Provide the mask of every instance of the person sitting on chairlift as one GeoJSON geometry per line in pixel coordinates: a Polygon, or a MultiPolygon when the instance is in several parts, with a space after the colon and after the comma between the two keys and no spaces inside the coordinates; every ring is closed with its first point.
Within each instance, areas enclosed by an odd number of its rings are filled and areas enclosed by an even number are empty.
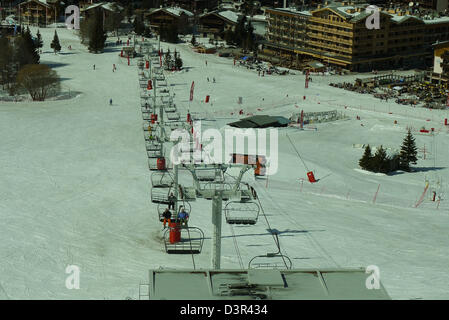
{"type": "Polygon", "coordinates": [[[164,219],[163,222],[163,227],[165,230],[166,226],[167,221],[170,225],[171,219],[171,213],[169,209],[167,208],[166,208],[162,215],[164,219]]]}
{"type": "Polygon", "coordinates": [[[168,198],[169,204],[168,208],[174,210],[175,208],[174,209],[176,198],[173,194],[172,192],[168,198]]]}
{"type": "Polygon", "coordinates": [[[178,219],[181,224],[186,225],[189,217],[188,213],[185,210],[183,206],[181,206],[178,215],[178,219]]]}

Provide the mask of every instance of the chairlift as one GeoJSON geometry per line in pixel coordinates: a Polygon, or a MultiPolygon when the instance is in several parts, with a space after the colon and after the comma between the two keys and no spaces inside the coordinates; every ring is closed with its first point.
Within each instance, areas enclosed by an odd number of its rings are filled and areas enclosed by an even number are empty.
{"type": "Polygon", "coordinates": [[[219,169],[215,168],[196,168],[195,171],[196,176],[199,182],[200,181],[221,181],[221,174],[220,176],[221,171],[219,169]]]}
{"type": "MultiPolygon", "coordinates": [[[[177,220],[178,212],[180,211],[181,207],[183,207],[185,212],[190,216],[191,208],[191,206],[189,202],[185,201],[180,201],[183,203],[179,206],[178,210],[169,209],[169,210],[171,214],[171,220],[175,221],[177,220]]],[[[159,203],[157,209],[160,222],[163,222],[164,220],[163,214],[164,212],[168,207],[167,205],[159,203]]],[[[179,200],[178,203],[180,202],[179,200]]]]}
{"type": "Polygon", "coordinates": [[[165,158],[161,157],[162,158],[148,158],[148,166],[150,171],[168,171],[172,169],[173,168],[168,167],[166,163],[162,164],[161,161],[164,161],[165,158]]]}
{"type": "Polygon", "coordinates": [[[248,265],[248,269],[274,269],[283,270],[292,268],[292,263],[291,259],[287,256],[279,253],[268,253],[265,255],[259,255],[254,257],[250,260],[248,265]]]}
{"type": "Polygon", "coordinates": [[[176,112],[172,113],[168,113],[167,115],[167,119],[171,121],[176,121],[180,119],[180,114],[176,112]]]}
{"type": "Polygon", "coordinates": [[[161,140],[159,138],[160,133],[157,127],[156,129],[151,131],[151,133],[148,131],[143,131],[144,133],[144,137],[145,141],[157,141],[161,140]]]}
{"type": "Polygon", "coordinates": [[[176,105],[174,104],[169,104],[169,105],[164,107],[164,111],[167,113],[172,113],[177,111],[176,105]]]}
{"type": "Polygon", "coordinates": [[[197,254],[201,253],[202,248],[204,240],[204,234],[202,230],[196,227],[191,227],[181,226],[177,223],[175,227],[170,227],[165,231],[164,236],[164,243],[166,252],[170,254],[197,254]]]}
{"type": "Polygon", "coordinates": [[[148,166],[150,171],[153,171],[158,170],[158,165],[157,160],[159,159],[155,158],[148,158],[148,166]]]}
{"type": "Polygon", "coordinates": [[[259,255],[254,257],[249,261],[248,265],[248,269],[292,269],[292,263],[291,259],[287,256],[282,254],[281,251],[278,236],[279,235],[272,230],[270,232],[274,235],[276,244],[278,248],[278,251],[274,253],[268,253],[264,255],[259,255]]]}
{"type": "Polygon", "coordinates": [[[241,201],[249,201],[257,199],[257,194],[254,188],[246,183],[241,183],[239,186],[238,190],[240,191],[240,197],[241,201]]]}
{"type": "Polygon", "coordinates": [[[181,128],[181,129],[185,128],[186,124],[186,122],[180,121],[171,121],[165,124],[165,125],[171,129],[173,130],[181,128]]]}
{"type": "Polygon", "coordinates": [[[146,150],[149,151],[160,151],[162,149],[162,145],[158,140],[156,137],[154,140],[150,140],[146,142],[146,150]]]}
{"type": "Polygon", "coordinates": [[[154,109],[150,103],[146,102],[145,103],[141,105],[141,112],[144,113],[153,113],[153,109],[154,109]]]}
{"type": "Polygon", "coordinates": [[[251,202],[243,201],[231,201],[226,204],[223,210],[225,215],[226,221],[229,224],[246,224],[253,225],[257,222],[259,214],[260,209],[259,205],[255,202],[249,201],[251,202]]]}
{"type": "Polygon", "coordinates": [[[160,150],[147,150],[148,159],[149,158],[158,158],[163,157],[162,149],[158,149],[160,150]]]}
{"type": "Polygon", "coordinates": [[[169,199],[170,191],[171,193],[171,188],[152,188],[151,191],[151,201],[154,203],[160,203],[167,204],[167,206],[170,202],[169,199]]]}
{"type": "Polygon", "coordinates": [[[168,188],[173,186],[174,182],[173,178],[169,172],[165,171],[158,171],[152,173],[151,178],[152,187],[155,188],[168,188]]]}
{"type": "MultiPolygon", "coordinates": [[[[218,181],[210,181],[212,182],[208,182],[202,185],[204,191],[205,190],[225,191],[229,191],[233,188],[231,184],[226,182],[218,181]]],[[[222,198],[224,201],[228,201],[230,197],[223,195],[223,198],[222,198]]],[[[210,197],[206,195],[205,199],[210,200],[212,199],[212,193],[210,193],[211,195],[210,197]]]]}
{"type": "Polygon", "coordinates": [[[156,126],[155,125],[150,122],[152,121],[143,121],[143,122],[142,126],[143,130],[148,132],[149,131],[154,132],[156,128],[156,126]],[[150,128],[151,126],[151,130],[150,128]]]}

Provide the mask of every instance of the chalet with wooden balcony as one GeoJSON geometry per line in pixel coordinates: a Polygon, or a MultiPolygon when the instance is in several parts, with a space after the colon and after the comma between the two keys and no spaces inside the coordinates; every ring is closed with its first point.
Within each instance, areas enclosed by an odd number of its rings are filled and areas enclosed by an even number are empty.
{"type": "Polygon", "coordinates": [[[146,23],[158,34],[162,26],[168,26],[173,24],[177,25],[179,31],[181,31],[191,25],[193,20],[193,13],[187,10],[183,9],[179,7],[169,7],[163,8],[154,9],[149,12],[144,14],[144,18],[146,23]]]}
{"type": "Polygon", "coordinates": [[[217,11],[209,12],[204,14],[199,17],[199,26],[197,31],[204,37],[207,37],[215,39],[223,39],[224,32],[228,30],[234,30],[238,22],[239,16],[236,12],[228,10],[223,11],[217,11]]]}
{"type": "Polygon", "coordinates": [[[57,3],[48,1],[40,0],[29,0],[18,4],[19,12],[19,23],[24,24],[33,25],[43,27],[56,22],[57,8],[57,3]]]}

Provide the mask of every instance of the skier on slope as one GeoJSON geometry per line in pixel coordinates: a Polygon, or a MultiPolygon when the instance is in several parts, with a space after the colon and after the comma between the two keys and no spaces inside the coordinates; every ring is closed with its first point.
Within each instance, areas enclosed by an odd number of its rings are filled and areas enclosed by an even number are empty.
{"type": "Polygon", "coordinates": [[[112,104],[112,98],[109,100],[110,104],[111,106],[112,104]]]}

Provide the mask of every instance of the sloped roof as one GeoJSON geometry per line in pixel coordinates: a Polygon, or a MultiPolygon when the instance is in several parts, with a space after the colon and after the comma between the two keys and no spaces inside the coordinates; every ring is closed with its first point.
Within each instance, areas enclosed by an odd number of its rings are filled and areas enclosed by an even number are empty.
{"type": "Polygon", "coordinates": [[[25,4],[33,2],[44,6],[48,8],[50,8],[52,7],[48,4],[47,4],[45,0],[30,0],[26,1],[19,3],[19,6],[21,6],[25,4]]]}
{"type": "Polygon", "coordinates": [[[159,8],[151,11],[149,14],[150,15],[161,11],[169,14],[173,16],[179,17],[183,14],[188,15],[186,16],[192,17],[193,15],[193,13],[187,10],[181,8],[175,7],[169,7],[165,8],[159,8]]]}
{"type": "Polygon", "coordinates": [[[213,11],[205,13],[200,16],[202,18],[207,16],[214,15],[219,17],[231,23],[236,24],[238,21],[239,16],[236,12],[229,10],[220,11],[216,10],[218,11],[213,11]]]}
{"type": "Polygon", "coordinates": [[[105,10],[113,12],[119,12],[123,10],[124,8],[118,4],[114,2],[110,3],[111,2],[101,2],[92,5],[88,7],[81,11],[85,11],[100,7],[105,10]]]}
{"type": "Polygon", "coordinates": [[[239,15],[235,12],[234,11],[226,10],[227,11],[222,11],[218,12],[218,16],[219,15],[223,17],[228,20],[233,22],[236,23],[238,22],[239,15]]]}

